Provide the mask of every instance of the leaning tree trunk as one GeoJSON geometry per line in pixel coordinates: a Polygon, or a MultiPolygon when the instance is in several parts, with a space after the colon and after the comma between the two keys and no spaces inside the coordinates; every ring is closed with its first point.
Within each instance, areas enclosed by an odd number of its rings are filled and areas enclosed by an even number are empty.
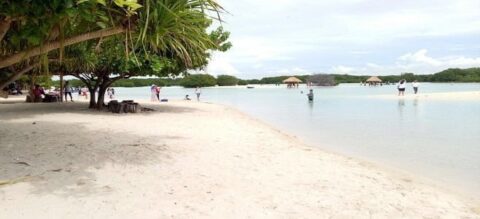
{"type": "Polygon", "coordinates": [[[96,88],[89,88],[90,95],[90,99],[89,108],[92,109],[96,108],[96,100],[95,96],[96,98],[95,92],[96,88]]]}
{"type": "Polygon", "coordinates": [[[12,73],[8,78],[3,81],[0,81],[0,89],[2,89],[9,85],[11,83],[17,80],[24,74],[30,71],[36,67],[38,66],[38,62],[37,64],[30,65],[26,67],[18,72],[12,73]]]}
{"type": "Polygon", "coordinates": [[[104,105],[104,99],[106,91],[107,88],[103,86],[100,86],[98,94],[98,97],[96,105],[96,109],[100,110],[103,109],[104,105]]]}

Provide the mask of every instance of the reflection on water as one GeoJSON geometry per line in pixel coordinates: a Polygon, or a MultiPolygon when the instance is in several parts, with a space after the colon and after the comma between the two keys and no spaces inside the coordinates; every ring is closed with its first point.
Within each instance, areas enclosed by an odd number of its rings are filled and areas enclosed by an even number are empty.
{"type": "Polygon", "coordinates": [[[308,101],[307,104],[308,102],[309,111],[310,115],[313,115],[314,111],[313,112],[314,106],[314,101],[308,101]]]}
{"type": "Polygon", "coordinates": [[[402,97],[398,97],[401,99],[398,99],[398,107],[399,117],[401,121],[403,118],[403,112],[405,105],[405,99],[402,98],[402,97]]]}
{"type": "MultiPolygon", "coordinates": [[[[287,89],[280,87],[258,86],[254,89],[238,88],[203,88],[201,98],[205,101],[230,105],[286,131],[298,136],[308,143],[330,151],[363,158],[401,168],[462,188],[467,188],[480,196],[480,129],[480,101],[436,101],[401,98],[388,99],[368,98],[369,95],[383,94],[397,95],[395,86],[369,87],[348,84],[330,88],[314,88],[315,98],[314,102],[308,102],[306,95],[308,89],[304,87],[297,89],[287,89]]],[[[434,84],[422,83],[422,93],[480,90],[480,84],[434,84]]],[[[149,99],[149,88],[118,88],[116,90],[120,99],[149,99]]],[[[162,88],[162,98],[181,99],[187,94],[193,95],[194,89],[172,88],[162,88]]]]}

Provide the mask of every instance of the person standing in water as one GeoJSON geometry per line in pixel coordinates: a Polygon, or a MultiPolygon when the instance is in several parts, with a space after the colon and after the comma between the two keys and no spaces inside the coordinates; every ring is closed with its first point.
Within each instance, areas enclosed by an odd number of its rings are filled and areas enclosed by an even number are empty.
{"type": "Polygon", "coordinates": [[[414,94],[417,94],[418,90],[419,84],[417,80],[415,80],[412,84],[414,92],[414,94]]]}
{"type": "Polygon", "coordinates": [[[401,79],[398,84],[397,87],[399,94],[398,92],[398,96],[404,96],[405,89],[406,85],[406,81],[405,79],[401,79]]]}
{"type": "Polygon", "coordinates": [[[314,98],[313,89],[310,89],[308,94],[307,95],[309,102],[313,102],[314,98]]]}
{"type": "Polygon", "coordinates": [[[200,87],[198,87],[195,89],[195,93],[197,97],[197,101],[199,101],[201,93],[201,91],[200,87]]]}

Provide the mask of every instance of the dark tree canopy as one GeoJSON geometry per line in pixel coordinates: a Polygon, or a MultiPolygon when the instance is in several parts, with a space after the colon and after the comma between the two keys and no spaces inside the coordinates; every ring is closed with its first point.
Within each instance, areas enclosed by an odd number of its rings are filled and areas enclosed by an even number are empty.
{"type": "Polygon", "coordinates": [[[190,88],[201,87],[206,87],[215,86],[217,83],[216,79],[212,75],[206,74],[191,74],[193,75],[189,75],[182,79],[181,84],[184,87],[190,88]]]}
{"type": "Polygon", "coordinates": [[[234,76],[228,75],[218,75],[217,78],[217,84],[220,86],[230,86],[237,85],[239,81],[239,79],[234,76]]]}

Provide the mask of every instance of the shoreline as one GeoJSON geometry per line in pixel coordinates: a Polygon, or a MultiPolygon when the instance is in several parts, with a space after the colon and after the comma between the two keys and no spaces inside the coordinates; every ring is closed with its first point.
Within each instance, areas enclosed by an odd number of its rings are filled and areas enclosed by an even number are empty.
{"type": "Polygon", "coordinates": [[[287,138],[298,142],[300,147],[306,147],[307,149],[318,150],[324,153],[344,158],[344,159],[356,161],[362,165],[378,169],[389,174],[394,178],[407,178],[422,184],[427,185],[448,193],[468,199],[472,200],[480,206],[480,197],[476,197],[466,190],[459,188],[447,183],[441,183],[434,179],[397,167],[384,163],[357,156],[344,154],[312,143],[308,143],[296,135],[283,130],[267,122],[253,116],[234,107],[224,104],[205,102],[203,103],[218,105],[226,108],[238,114],[242,115],[245,119],[261,125],[266,128],[270,129],[287,138]]]}
{"type": "Polygon", "coordinates": [[[459,101],[465,101],[480,100],[480,91],[463,91],[459,92],[447,92],[427,93],[423,93],[419,92],[418,94],[407,94],[404,96],[399,96],[395,94],[374,95],[370,95],[368,96],[369,98],[392,99],[396,99],[403,100],[401,99],[412,100],[422,99],[427,100],[436,100],[459,101]]]}
{"type": "MultiPolygon", "coordinates": [[[[68,163],[52,168],[64,175],[60,180],[69,181],[57,189],[49,188],[50,193],[36,192],[29,194],[28,190],[43,190],[41,186],[50,181],[48,176],[57,177],[55,171],[44,173],[41,178],[0,187],[0,214],[23,217],[15,213],[18,207],[25,203],[32,212],[38,212],[40,207],[24,197],[32,197],[37,201],[44,201],[64,205],[68,208],[59,214],[74,216],[113,217],[123,215],[149,217],[167,216],[171,213],[177,217],[217,217],[230,215],[276,217],[280,216],[315,217],[321,212],[331,216],[394,216],[398,217],[439,216],[456,216],[479,217],[479,204],[433,185],[427,184],[410,174],[366,161],[345,156],[307,145],[296,137],[232,107],[218,104],[176,101],[166,103],[149,105],[159,111],[134,115],[121,115],[85,110],[85,103],[51,104],[39,104],[36,112],[32,104],[0,104],[0,111],[9,118],[0,117],[0,124],[20,125],[27,130],[31,128],[33,120],[40,124],[54,121],[56,125],[84,125],[88,133],[108,130],[100,133],[100,137],[107,137],[111,142],[103,142],[112,150],[128,141],[133,145],[140,144],[124,150],[133,150],[149,160],[146,165],[139,161],[131,163],[128,158],[125,163],[106,160],[104,165],[85,164],[85,171],[78,174],[68,163]],[[140,207],[132,212],[114,211],[113,205],[108,201],[120,198],[119,202],[124,202],[126,197],[151,206],[154,200],[169,206],[174,210],[162,209],[161,213],[140,207]],[[168,201],[150,194],[146,200],[141,200],[137,190],[129,188],[122,177],[118,178],[116,171],[123,173],[128,179],[142,177],[141,184],[148,187],[140,191],[166,193],[168,201]],[[157,179],[175,178],[165,183],[176,190],[184,190],[183,185],[196,188],[192,191],[175,196],[179,200],[190,203],[188,208],[171,205],[171,189],[149,185],[157,179]],[[76,206],[79,203],[107,201],[103,214],[89,215],[85,205],[76,206]],[[215,195],[216,204],[207,203],[202,190],[224,190],[215,195]],[[148,153],[159,153],[168,153],[166,166],[159,165],[148,153]],[[91,184],[92,178],[96,178],[95,182],[109,182],[109,187],[119,187],[116,192],[104,187],[97,188],[91,184]],[[84,197],[76,197],[77,193],[83,194],[86,185],[94,187],[91,195],[84,197]],[[119,169],[116,165],[124,166],[145,173],[137,174],[119,169]],[[65,199],[61,194],[66,192],[74,197],[65,199]],[[114,135],[121,141],[108,137],[107,133],[114,135]],[[198,142],[206,142],[205,147],[199,147],[198,142]],[[147,122],[146,127],[137,126],[142,122],[147,122]],[[147,123],[153,121],[161,122],[157,125],[147,123]],[[112,126],[126,123],[131,126],[112,126]],[[162,144],[158,145],[158,136],[162,139],[162,144]],[[214,208],[219,204],[226,209],[214,208]],[[161,174],[154,172],[159,167],[161,174]],[[245,208],[254,211],[243,212],[245,208]],[[216,171],[220,176],[211,175],[216,171]],[[181,173],[179,178],[174,172],[181,173]],[[134,193],[128,197],[128,191],[134,193]],[[179,160],[172,163],[170,159],[179,160]]],[[[33,167],[31,160],[27,162],[32,166],[5,164],[11,175],[33,167]]],[[[51,139],[45,139],[61,152],[70,147],[51,139]]],[[[4,135],[6,142],[1,144],[15,144],[12,138],[4,135]]],[[[91,142],[84,147],[102,147],[91,142]]],[[[76,141],[81,142],[87,140],[76,136],[76,141]]],[[[65,130],[55,130],[61,134],[65,134],[65,130]]],[[[101,148],[106,154],[115,154],[101,148]]],[[[54,209],[49,210],[46,215],[54,213],[54,209]]],[[[93,152],[90,156],[99,156],[93,152]]],[[[79,147],[80,152],[86,148],[79,147]]],[[[44,166],[53,165],[47,162],[44,166]]],[[[68,138],[60,138],[67,142],[68,138]]]]}

